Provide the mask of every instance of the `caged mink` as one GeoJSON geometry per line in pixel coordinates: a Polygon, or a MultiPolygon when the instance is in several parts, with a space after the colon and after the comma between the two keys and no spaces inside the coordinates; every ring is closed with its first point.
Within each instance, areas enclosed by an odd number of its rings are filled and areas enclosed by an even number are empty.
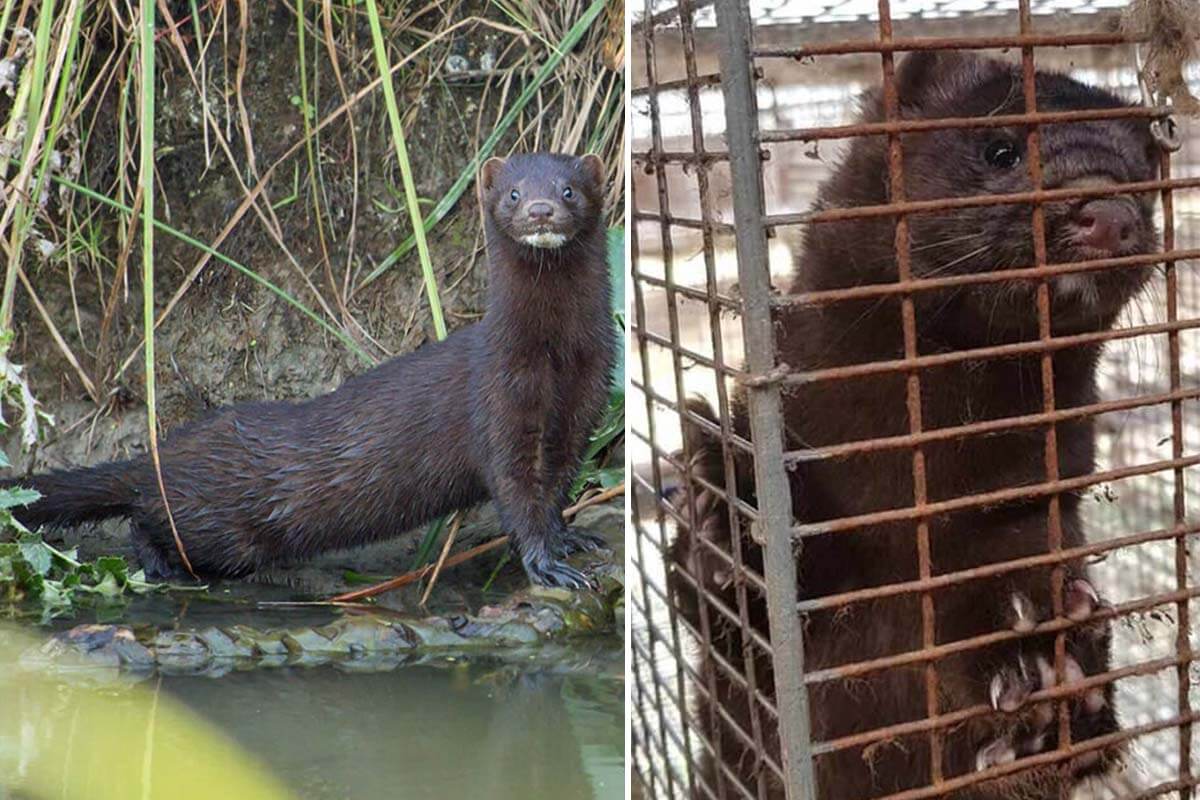
{"type": "MultiPolygon", "coordinates": [[[[350,379],[333,392],[301,402],[260,402],[224,407],[171,433],[160,446],[162,472],[171,513],[192,566],[201,574],[237,576],[271,564],[393,537],[444,514],[492,499],[532,582],[582,588],[588,578],[563,560],[570,552],[602,546],[599,538],[567,528],[561,514],[587,442],[606,405],[615,344],[602,212],[605,182],[599,157],[529,154],[485,162],[480,175],[489,277],[487,304],[482,320],[350,379]]],[[[36,489],[43,497],[15,514],[24,525],[66,526],[112,517],[129,517],[135,549],[149,576],[175,574],[181,565],[150,459],[145,457],[80,469],[51,472],[8,482],[36,489]]]]}
{"type": "MultiPolygon", "coordinates": [[[[1058,747],[1058,705],[1026,701],[1031,693],[1057,685],[1053,634],[1033,633],[938,660],[937,712],[945,714],[985,704],[991,713],[942,729],[940,770],[946,780],[1000,767],[995,778],[947,794],[955,798],[1054,798],[1122,761],[1120,746],[1097,748],[1064,762],[1006,774],[1002,765],[1058,747]]],[[[705,538],[727,552],[734,546],[725,501],[693,481],[690,492],[672,493],[692,522],[672,543],[669,585],[682,614],[699,631],[710,629],[715,654],[701,657],[701,673],[739,728],[752,731],[748,696],[718,663],[742,666],[746,642],[737,625],[697,594],[698,586],[738,613],[738,588],[726,563],[697,542],[705,538]]],[[[915,200],[1029,191],[1023,128],[946,130],[902,135],[906,197],[915,200]]],[[[900,298],[892,296],[811,306],[781,305],[774,311],[778,362],[805,370],[904,358],[900,298]]],[[[782,399],[787,449],[802,449],[909,434],[905,372],[810,382],[785,389],[782,399]]],[[[909,216],[911,264],[914,277],[968,274],[1035,264],[1030,205],[1002,205],[909,216]]],[[[914,293],[917,347],[922,356],[1038,339],[1035,280],[1014,280],[914,293]]],[[[1041,357],[1036,354],[935,364],[919,371],[922,427],[926,432],[1043,411],[1041,357]]],[[[896,447],[801,462],[789,474],[795,519],[810,523],[914,505],[913,449],[896,447]]],[[[1024,113],[1020,67],[948,50],[910,55],[896,69],[901,115],[909,119],[1024,113]]],[[[916,522],[894,522],[804,538],[797,564],[801,600],[919,579],[916,522]]],[[[1145,120],[1126,119],[1040,126],[1044,188],[1084,187],[1152,180],[1157,174],[1157,152],[1145,120]]],[[[1044,426],[1030,426],[930,441],[923,445],[928,501],[934,502],[1044,481],[1044,426]]],[[[1048,553],[1048,499],[1041,496],[944,513],[928,520],[932,575],[1048,553]]],[[[1054,617],[1050,568],[1030,567],[932,590],[936,645],[1006,630],[1024,634],[1054,617]]],[[[817,670],[922,649],[922,595],[909,592],[804,615],[806,669],[817,670]]],[[[810,685],[812,741],[828,741],[928,716],[924,662],[810,685]]],[[[1126,195],[1045,203],[1047,264],[1154,252],[1157,248],[1152,195],[1126,195]]],[[[894,218],[876,217],[807,226],[789,293],[895,282],[894,218]]],[[[864,800],[931,784],[930,734],[924,731],[852,744],[815,757],[818,800],[864,800]]],[[[1059,275],[1048,280],[1055,337],[1108,329],[1149,278],[1152,266],[1059,275]]],[[[1067,632],[1063,683],[1109,670],[1110,628],[1094,615],[1103,606],[1081,558],[1065,562],[1063,615],[1076,624],[1067,632]]],[[[855,140],[818,194],[817,210],[888,203],[887,141],[877,136],[855,140]]],[[[769,797],[784,796],[776,778],[723,716],[712,715],[705,692],[696,714],[724,763],[720,770],[710,750],[701,756],[701,775],[713,789],[735,777],[752,790],[761,778],[769,797]]],[[[1053,351],[1053,401],[1058,409],[1094,404],[1098,343],[1053,351]]],[[[1037,109],[1048,111],[1125,107],[1119,97],[1053,72],[1036,73],[1037,109]]],[[[1069,694],[1070,740],[1075,745],[1118,730],[1110,683],[1069,694]]],[[[1094,420],[1076,416],[1056,425],[1059,477],[1085,476],[1094,470],[1094,420]]],[[[720,443],[693,423],[684,430],[688,473],[726,486],[720,443]]],[[[1086,544],[1077,492],[1060,495],[1062,546],[1068,549],[1086,544]]],[[[768,636],[766,599],[747,584],[750,624],[768,636]]],[[[774,696],[770,661],[759,654],[753,663],[759,692],[774,696]]],[[[738,491],[753,496],[752,465],[739,458],[735,464],[738,491]]],[[[863,122],[883,119],[882,96],[874,92],[863,102],[863,122]]],[[[744,393],[734,394],[733,426],[748,436],[744,393]]],[[[762,575],[761,550],[743,545],[741,559],[762,575]]],[[[780,736],[767,725],[765,748],[777,761],[780,736]]],[[[705,401],[692,399],[691,411],[715,420],[705,401]]]]}

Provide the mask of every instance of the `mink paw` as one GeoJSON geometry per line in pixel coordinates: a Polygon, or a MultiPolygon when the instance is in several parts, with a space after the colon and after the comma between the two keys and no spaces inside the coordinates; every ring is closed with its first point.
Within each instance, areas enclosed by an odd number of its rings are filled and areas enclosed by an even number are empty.
{"type": "MultiPolygon", "coordinates": [[[[1052,748],[1057,740],[1057,707],[1055,702],[1039,702],[1029,709],[1023,709],[1030,694],[1060,685],[1053,665],[1052,646],[1046,653],[1031,656],[1021,652],[1013,663],[998,670],[988,683],[989,704],[998,711],[1010,714],[1022,711],[1022,719],[1014,729],[980,747],[975,755],[975,768],[980,771],[1052,748]]],[[[1116,726],[1110,710],[1103,714],[1110,703],[1104,686],[1094,686],[1070,695],[1068,699],[1071,708],[1073,739],[1090,738],[1116,726]]],[[[1064,617],[1080,623],[1108,605],[1101,599],[1091,583],[1083,579],[1072,579],[1064,588],[1064,617]]],[[[1074,628],[1068,635],[1067,645],[1069,653],[1107,652],[1108,627],[1105,621],[1074,628]]],[[[1010,596],[1009,625],[1017,632],[1031,632],[1040,622],[1033,602],[1019,591],[1010,596]]],[[[1062,686],[1068,686],[1085,681],[1085,671],[1075,656],[1068,654],[1064,658],[1062,686]]],[[[1099,753],[1094,753],[1095,759],[1073,765],[1078,772],[1099,763],[1099,753]]]]}
{"type": "Polygon", "coordinates": [[[554,559],[549,554],[543,554],[539,557],[525,558],[523,561],[526,572],[533,583],[549,587],[557,587],[580,590],[592,588],[592,582],[584,573],[563,561],[554,559]]]}
{"type": "Polygon", "coordinates": [[[606,539],[600,536],[564,526],[557,534],[552,545],[552,551],[557,558],[562,559],[578,553],[602,550],[611,550],[611,546],[606,539]]]}

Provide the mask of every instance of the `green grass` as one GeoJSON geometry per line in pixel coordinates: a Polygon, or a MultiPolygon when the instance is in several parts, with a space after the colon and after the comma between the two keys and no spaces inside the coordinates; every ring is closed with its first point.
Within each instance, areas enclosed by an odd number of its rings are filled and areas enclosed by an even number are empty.
{"type": "Polygon", "coordinates": [[[382,86],[396,157],[401,171],[406,200],[413,231],[413,239],[418,251],[429,307],[438,340],[445,339],[447,334],[439,292],[426,239],[426,224],[421,215],[411,164],[409,160],[403,127],[391,78],[390,65],[375,0],[366,0],[366,4],[372,36],[372,46],[379,72],[382,78],[382,86]]]}
{"type": "MultiPolygon", "coordinates": [[[[395,265],[414,245],[421,248],[425,233],[444,218],[474,181],[481,165],[492,156],[498,143],[506,135],[528,103],[536,96],[538,90],[554,72],[567,53],[575,46],[603,11],[606,0],[594,0],[577,22],[571,27],[551,55],[517,97],[445,194],[419,226],[414,225],[414,234],[400,244],[359,284],[364,288],[395,265]]],[[[373,5],[374,0],[367,0],[373,5]]]]}

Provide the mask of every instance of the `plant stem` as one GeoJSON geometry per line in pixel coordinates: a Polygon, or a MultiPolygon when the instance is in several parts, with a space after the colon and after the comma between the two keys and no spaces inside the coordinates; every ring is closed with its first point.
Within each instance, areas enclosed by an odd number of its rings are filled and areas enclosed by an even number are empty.
{"type": "Polygon", "coordinates": [[[400,118],[376,4],[376,0],[366,0],[371,29],[373,46],[380,75],[395,149],[401,172],[408,209],[424,278],[425,286],[436,335],[439,341],[447,336],[436,278],[434,274],[426,238],[425,223],[421,216],[416,189],[407,152],[403,128],[400,118]]]}

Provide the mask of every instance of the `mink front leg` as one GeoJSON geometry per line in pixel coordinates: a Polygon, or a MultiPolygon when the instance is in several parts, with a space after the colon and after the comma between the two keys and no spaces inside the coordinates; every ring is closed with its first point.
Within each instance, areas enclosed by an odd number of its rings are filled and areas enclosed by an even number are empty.
{"type": "Polygon", "coordinates": [[[555,518],[556,532],[554,550],[559,558],[577,552],[590,551],[609,547],[609,543],[602,537],[569,528],[560,514],[569,501],[570,489],[578,474],[590,435],[601,418],[607,397],[607,378],[601,364],[587,362],[575,365],[570,371],[570,379],[561,382],[560,393],[543,440],[544,475],[549,496],[559,513],[555,518]]]}
{"type": "Polygon", "coordinates": [[[510,533],[513,544],[531,581],[540,585],[584,588],[590,584],[585,575],[566,563],[554,552],[557,534],[561,524],[561,505],[551,493],[545,478],[543,439],[547,431],[549,410],[555,404],[547,389],[547,383],[531,370],[515,370],[506,376],[504,390],[490,393],[491,399],[486,410],[489,450],[488,483],[504,529],[510,533]]]}

